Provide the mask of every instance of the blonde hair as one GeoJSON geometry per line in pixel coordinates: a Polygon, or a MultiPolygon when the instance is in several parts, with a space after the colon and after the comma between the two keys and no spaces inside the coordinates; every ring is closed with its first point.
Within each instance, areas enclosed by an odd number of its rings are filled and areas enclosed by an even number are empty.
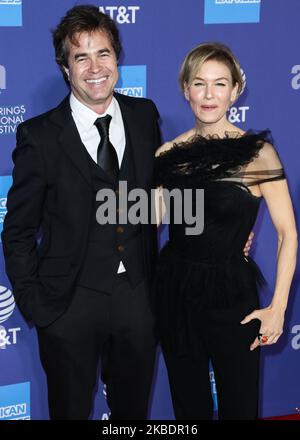
{"type": "Polygon", "coordinates": [[[226,65],[230,69],[233,86],[238,84],[237,97],[242,93],[244,86],[244,81],[239,62],[230,49],[224,44],[216,42],[210,42],[208,43],[203,43],[192,49],[187,55],[184,60],[180,70],[179,79],[180,88],[184,92],[186,86],[190,86],[196,76],[199,69],[203,63],[209,60],[216,60],[226,65]]]}

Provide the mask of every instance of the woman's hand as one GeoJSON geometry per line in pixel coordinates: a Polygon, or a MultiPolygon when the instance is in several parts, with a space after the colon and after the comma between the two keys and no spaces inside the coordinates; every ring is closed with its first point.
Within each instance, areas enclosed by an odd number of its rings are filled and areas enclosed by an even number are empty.
{"type": "Polygon", "coordinates": [[[244,325],[248,323],[254,319],[259,319],[261,322],[259,333],[262,334],[260,341],[258,335],[253,342],[250,347],[251,352],[260,345],[270,345],[276,343],[281,335],[283,331],[284,317],[284,310],[270,306],[262,309],[255,310],[250,314],[245,317],[240,323],[244,325]],[[267,339],[262,337],[266,335],[267,339]],[[264,343],[264,338],[266,340],[264,343]]]}

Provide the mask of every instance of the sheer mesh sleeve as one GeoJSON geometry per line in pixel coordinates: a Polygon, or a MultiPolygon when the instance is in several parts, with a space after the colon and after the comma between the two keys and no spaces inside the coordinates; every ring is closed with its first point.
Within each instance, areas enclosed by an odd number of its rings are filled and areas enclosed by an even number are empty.
{"type": "Polygon", "coordinates": [[[280,180],[285,179],[285,173],[281,162],[278,154],[276,150],[272,144],[268,142],[264,143],[257,156],[243,171],[240,171],[239,176],[236,175],[235,177],[240,177],[243,182],[246,186],[252,186],[260,184],[267,182],[280,180]]]}

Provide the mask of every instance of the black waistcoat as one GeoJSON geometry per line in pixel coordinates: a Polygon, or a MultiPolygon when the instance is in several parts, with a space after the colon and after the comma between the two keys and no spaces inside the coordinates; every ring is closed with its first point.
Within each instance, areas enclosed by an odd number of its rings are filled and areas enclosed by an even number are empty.
{"type": "MultiPolygon", "coordinates": [[[[94,195],[94,207],[90,221],[90,225],[89,238],[85,258],[77,282],[78,284],[92,289],[111,293],[117,274],[120,261],[124,264],[130,282],[133,287],[144,279],[144,273],[142,241],[142,232],[140,224],[134,225],[129,223],[123,224],[119,224],[119,214],[116,215],[117,224],[99,224],[96,218],[96,212],[100,219],[104,217],[100,215],[100,208],[103,202],[96,201],[96,196],[100,189],[105,192],[109,190],[116,194],[116,207],[118,208],[120,195],[118,192],[120,181],[126,181],[128,192],[136,186],[133,158],[129,141],[127,140],[119,175],[119,181],[115,182],[96,164],[85,149],[90,167],[92,179],[92,188],[94,195]]],[[[130,209],[130,202],[128,202],[128,209],[130,209]]]]}

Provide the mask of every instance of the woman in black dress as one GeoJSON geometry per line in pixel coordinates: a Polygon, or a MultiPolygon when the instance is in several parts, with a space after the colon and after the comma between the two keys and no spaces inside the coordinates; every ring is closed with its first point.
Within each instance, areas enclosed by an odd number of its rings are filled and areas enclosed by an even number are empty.
{"type": "MultiPolygon", "coordinates": [[[[204,231],[197,235],[187,235],[185,223],[177,224],[173,221],[175,206],[171,202],[169,216],[169,240],[160,253],[156,282],[155,300],[159,335],[169,377],[175,415],[177,419],[212,419],[213,406],[209,376],[209,359],[212,363],[217,387],[219,419],[257,419],[259,364],[259,346],[276,343],[282,332],[289,291],[296,261],[297,236],[292,205],[283,168],[268,131],[243,131],[227,121],[226,112],[243,90],[243,81],[239,64],[229,48],[219,43],[206,43],[198,46],[188,54],[181,68],[180,83],[184,94],[195,116],[195,127],[160,147],[156,154],[157,201],[166,190],[204,188],[204,231]],[[278,258],[276,283],[272,300],[268,307],[259,310],[257,284],[261,279],[260,271],[252,259],[243,255],[243,247],[254,225],[262,197],[264,198],[278,235],[278,258]]],[[[199,201],[194,190],[192,198],[193,206],[199,201]]],[[[163,214],[158,208],[159,222],[163,214]]]]}

